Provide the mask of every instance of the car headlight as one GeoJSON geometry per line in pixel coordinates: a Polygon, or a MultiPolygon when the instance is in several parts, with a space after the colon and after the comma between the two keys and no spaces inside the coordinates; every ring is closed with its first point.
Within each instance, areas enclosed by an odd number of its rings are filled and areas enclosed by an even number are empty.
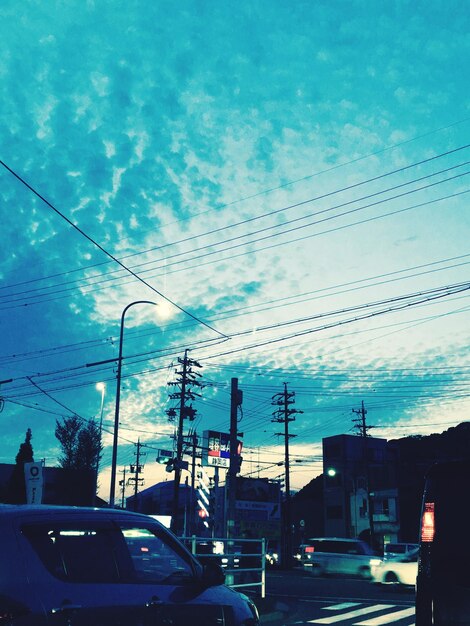
{"type": "Polygon", "coordinates": [[[370,561],[370,565],[371,567],[375,567],[381,564],[381,560],[379,559],[371,559],[370,561]]]}

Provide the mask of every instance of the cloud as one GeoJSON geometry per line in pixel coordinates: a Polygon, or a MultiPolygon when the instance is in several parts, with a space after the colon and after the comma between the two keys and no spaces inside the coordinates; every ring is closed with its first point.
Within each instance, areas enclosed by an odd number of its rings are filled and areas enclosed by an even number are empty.
{"type": "MultiPolygon", "coordinates": [[[[134,308],[125,323],[126,376],[123,401],[122,462],[132,460],[133,444],[140,435],[147,445],[167,440],[172,427],[166,421],[168,365],[190,345],[205,365],[204,373],[221,387],[219,394],[208,396],[200,426],[228,422],[228,397],[222,386],[235,374],[246,387],[246,447],[262,446],[271,415],[270,399],[286,380],[296,389],[298,406],[306,410],[292,451],[305,454],[325,436],[350,427],[350,409],[364,398],[381,427],[435,419],[442,399],[462,415],[466,404],[458,397],[460,370],[468,364],[465,300],[437,303],[426,308],[325,330],[262,346],[255,344],[277,340],[285,330],[263,327],[467,279],[465,263],[431,264],[466,253],[468,215],[463,197],[358,225],[333,207],[437,171],[441,160],[379,180],[383,173],[444,152],[461,144],[466,116],[468,49],[464,15],[431,1],[425,14],[410,6],[299,2],[295,5],[177,5],[165,0],[145,7],[132,0],[121,11],[101,1],[38,7],[29,0],[19,8],[8,1],[3,8],[0,73],[4,87],[2,135],[3,159],[81,230],[165,295],[233,339],[226,339],[169,305],[170,318],[154,323],[146,306],[134,308]],[[325,215],[338,217],[280,237],[271,238],[292,220],[325,215]],[[445,393],[445,366],[449,366],[450,390],[445,393]],[[335,192],[370,179],[370,184],[335,192]]],[[[105,377],[111,402],[120,319],[124,307],[134,300],[163,300],[111,260],[4,169],[1,188],[4,254],[0,298],[4,322],[0,379],[16,378],[2,393],[28,406],[8,404],[8,459],[25,427],[32,422],[37,452],[52,459],[56,449],[50,442],[54,414],[40,414],[38,408],[58,408],[23,378],[37,375],[54,398],[85,417],[97,414],[96,381],[105,377]],[[102,367],[86,365],[108,360],[102,367]]],[[[357,221],[404,208],[405,200],[399,199],[362,210],[357,221]]],[[[418,203],[465,188],[464,178],[420,194],[418,203]]],[[[456,166],[465,156],[457,153],[442,160],[442,168],[456,166]]],[[[282,446],[266,451],[266,459],[282,458],[282,446]]],[[[111,458],[107,433],[103,481],[111,458]]],[[[314,325],[292,324],[293,335],[314,325]]],[[[112,407],[108,408],[107,423],[112,424],[112,407]]]]}

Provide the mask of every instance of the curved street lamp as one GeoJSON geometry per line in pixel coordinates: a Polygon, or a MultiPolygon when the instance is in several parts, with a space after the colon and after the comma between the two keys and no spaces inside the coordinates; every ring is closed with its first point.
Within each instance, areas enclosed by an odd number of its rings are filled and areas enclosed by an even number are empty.
{"type": "Polygon", "coordinates": [[[155,302],[142,300],[133,302],[127,305],[124,309],[121,316],[119,348],[117,375],[116,391],[115,412],[112,455],[111,474],[109,506],[114,508],[115,504],[115,488],[116,480],[117,458],[118,435],[119,423],[120,395],[122,360],[123,334],[124,332],[124,320],[127,310],[133,306],[139,304],[149,304],[157,306],[155,302]]]}

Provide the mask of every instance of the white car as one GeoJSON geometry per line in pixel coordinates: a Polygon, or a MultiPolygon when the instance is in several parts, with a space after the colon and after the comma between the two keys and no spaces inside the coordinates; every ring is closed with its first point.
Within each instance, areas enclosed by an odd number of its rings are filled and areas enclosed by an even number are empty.
{"type": "Polygon", "coordinates": [[[373,558],[370,562],[371,574],[372,582],[380,584],[398,585],[415,586],[417,577],[418,559],[418,549],[409,552],[404,555],[393,558],[383,559],[373,558]]]}

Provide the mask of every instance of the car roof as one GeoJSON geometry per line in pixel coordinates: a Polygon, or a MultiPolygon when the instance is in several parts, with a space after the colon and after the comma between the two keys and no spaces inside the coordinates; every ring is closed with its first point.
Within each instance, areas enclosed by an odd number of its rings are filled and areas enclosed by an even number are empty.
{"type": "Polygon", "coordinates": [[[37,519],[44,517],[51,517],[55,515],[62,517],[66,516],[70,518],[77,517],[99,517],[103,519],[113,519],[120,518],[131,519],[144,521],[161,525],[158,521],[153,518],[146,515],[121,509],[85,507],[71,506],[47,505],[31,505],[21,504],[17,505],[7,504],[0,504],[0,518],[4,519],[8,517],[15,518],[21,517],[22,519],[29,517],[37,519]]]}

